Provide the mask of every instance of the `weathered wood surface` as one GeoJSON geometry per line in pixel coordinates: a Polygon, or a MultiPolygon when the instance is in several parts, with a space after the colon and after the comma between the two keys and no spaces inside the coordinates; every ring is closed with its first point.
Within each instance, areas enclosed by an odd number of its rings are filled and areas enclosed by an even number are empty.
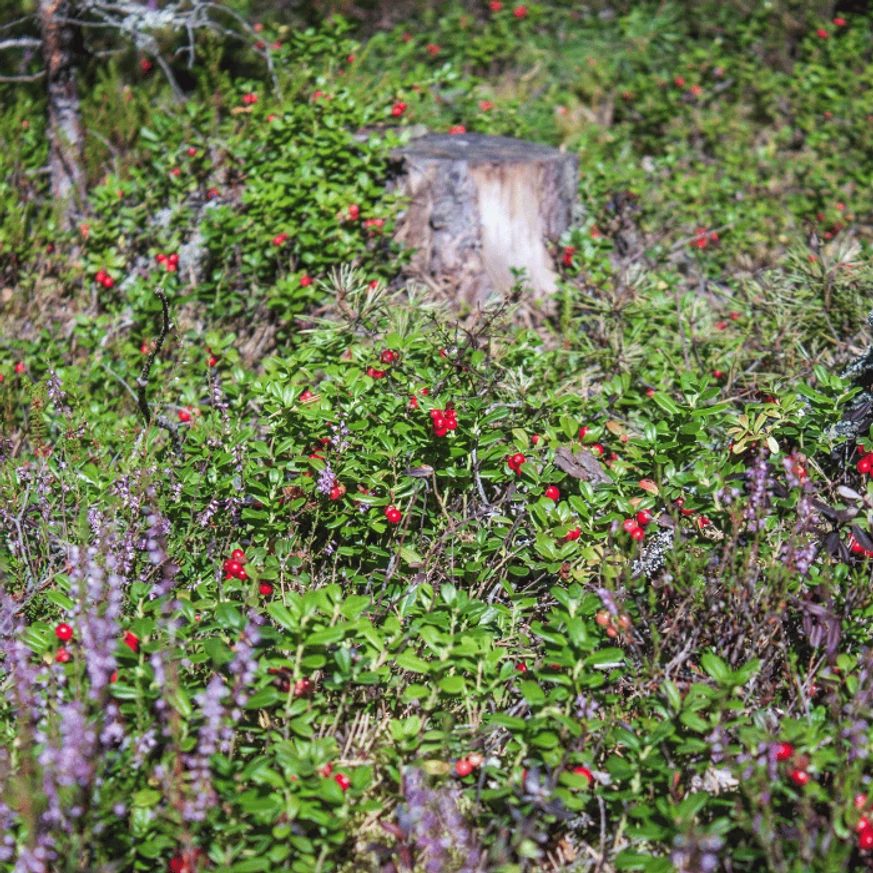
{"type": "Polygon", "coordinates": [[[532,142],[477,134],[435,134],[419,138],[397,151],[404,168],[399,189],[411,199],[398,229],[397,239],[407,247],[418,250],[411,263],[412,273],[426,276],[442,286],[455,301],[481,306],[494,294],[505,294],[513,286],[512,268],[525,269],[527,286],[538,299],[556,290],[556,277],[553,258],[546,241],[555,241],[570,225],[577,188],[578,156],[532,142]]]}

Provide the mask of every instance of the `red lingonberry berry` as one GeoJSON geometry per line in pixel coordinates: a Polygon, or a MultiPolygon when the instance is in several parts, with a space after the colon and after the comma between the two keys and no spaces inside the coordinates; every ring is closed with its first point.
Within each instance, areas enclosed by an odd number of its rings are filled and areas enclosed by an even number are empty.
{"type": "Polygon", "coordinates": [[[231,554],[231,559],[240,563],[245,563],[246,557],[244,551],[240,549],[234,549],[231,554]]]}
{"type": "Polygon", "coordinates": [[[859,460],[856,465],[856,469],[863,474],[869,474],[873,468],[873,457],[866,455],[859,460]]]}
{"type": "Polygon", "coordinates": [[[527,671],[527,665],[523,662],[518,662],[516,665],[516,670],[522,673],[528,672],[527,671]]]}
{"type": "Polygon", "coordinates": [[[191,414],[187,409],[183,409],[178,412],[178,420],[183,423],[187,423],[191,421],[191,414]]]}
{"type": "Polygon", "coordinates": [[[300,287],[307,287],[312,284],[312,280],[310,276],[305,275],[300,278],[300,287]]]}
{"type": "Polygon", "coordinates": [[[567,532],[565,540],[569,541],[573,541],[578,540],[581,534],[581,530],[578,526],[567,532]]]}
{"type": "Polygon", "coordinates": [[[473,753],[466,758],[473,768],[478,768],[482,764],[484,759],[482,755],[477,753],[473,753]]]}
{"type": "Polygon", "coordinates": [[[545,493],[545,497],[551,500],[556,502],[559,500],[560,494],[559,490],[555,485],[551,485],[547,487],[545,493]]]}
{"type": "Polygon", "coordinates": [[[263,582],[259,584],[259,593],[263,596],[268,596],[272,593],[273,589],[271,584],[263,582]]]}
{"type": "Polygon", "coordinates": [[[790,780],[796,785],[801,787],[806,785],[810,781],[810,777],[807,771],[797,768],[790,771],[788,775],[790,780]]]}
{"type": "Polygon", "coordinates": [[[61,623],[56,626],[55,630],[55,634],[58,640],[62,642],[69,642],[73,636],[73,629],[68,623],[61,623]]]}
{"type": "Polygon", "coordinates": [[[629,532],[630,537],[638,542],[643,540],[645,534],[642,528],[638,526],[634,526],[629,532]]]}
{"type": "Polygon", "coordinates": [[[590,432],[590,428],[586,426],[582,426],[579,430],[579,439],[583,441],[590,432]]]}
{"type": "Polygon", "coordinates": [[[601,444],[595,443],[590,447],[590,451],[595,454],[599,456],[603,456],[605,450],[601,444]]]}
{"type": "Polygon", "coordinates": [[[622,525],[624,530],[629,533],[633,530],[638,527],[636,520],[632,518],[624,520],[622,525]]]}
{"type": "Polygon", "coordinates": [[[869,827],[860,832],[858,836],[858,848],[862,851],[868,851],[873,848],[873,828],[869,827]]]}
{"type": "Polygon", "coordinates": [[[469,775],[473,770],[473,766],[468,759],[459,759],[455,765],[455,769],[458,776],[465,777],[469,775]]]}
{"type": "Polygon", "coordinates": [[[132,632],[128,631],[123,638],[123,642],[135,653],[137,653],[140,642],[139,638],[132,632]]]}
{"type": "Polygon", "coordinates": [[[69,652],[64,647],[60,647],[57,651],[55,656],[55,660],[59,663],[66,663],[71,660],[71,656],[69,652]]]}
{"type": "Polygon", "coordinates": [[[351,783],[349,777],[342,773],[337,773],[334,777],[334,779],[341,789],[345,792],[350,788],[351,783]]]}
{"type": "Polygon", "coordinates": [[[335,501],[340,500],[343,496],[343,491],[339,486],[335,486],[330,489],[329,495],[329,500],[335,501]]]}
{"type": "Polygon", "coordinates": [[[636,521],[640,526],[644,527],[650,523],[653,517],[652,513],[648,510],[644,509],[637,512],[636,517],[636,521]]]}
{"type": "Polygon", "coordinates": [[[783,742],[776,745],[774,752],[774,756],[777,761],[785,761],[791,758],[794,753],[794,748],[791,744],[783,742]]]}

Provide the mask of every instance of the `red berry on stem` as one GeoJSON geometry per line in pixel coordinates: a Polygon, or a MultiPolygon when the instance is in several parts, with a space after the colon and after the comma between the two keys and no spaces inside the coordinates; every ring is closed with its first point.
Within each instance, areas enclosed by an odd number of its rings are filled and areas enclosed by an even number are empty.
{"type": "Polygon", "coordinates": [[[810,780],[810,776],[805,770],[797,769],[793,769],[788,775],[792,782],[799,787],[805,786],[810,780]]]}
{"type": "Polygon", "coordinates": [[[640,510],[636,515],[636,519],[639,525],[644,527],[650,523],[653,517],[652,513],[648,510],[640,510]]]}
{"type": "Polygon", "coordinates": [[[632,530],[628,531],[631,538],[638,542],[643,540],[645,534],[642,528],[636,525],[632,530]]]}
{"type": "Polygon", "coordinates": [[[794,753],[794,748],[791,744],[782,742],[775,747],[775,757],[777,761],[785,761],[792,757],[794,753]]]}
{"type": "Polygon", "coordinates": [[[55,658],[58,663],[68,663],[71,659],[71,655],[64,647],[60,647],[57,652],[55,658]]]}
{"type": "Polygon", "coordinates": [[[273,589],[271,584],[263,582],[259,584],[259,593],[263,596],[268,596],[272,593],[273,589]]]}
{"type": "Polygon", "coordinates": [[[231,559],[240,563],[240,564],[245,563],[246,557],[244,551],[240,549],[234,549],[231,554],[231,559]]]}
{"type": "Polygon", "coordinates": [[[341,789],[345,792],[350,788],[351,783],[349,777],[342,773],[337,773],[334,777],[334,779],[341,789]]]}
{"type": "Polygon", "coordinates": [[[123,642],[135,653],[137,653],[140,642],[139,638],[132,632],[128,631],[123,638],[123,642]]]}
{"type": "Polygon", "coordinates": [[[461,759],[456,762],[455,769],[458,776],[465,777],[469,775],[473,770],[473,766],[468,759],[461,759]]]}
{"type": "Polygon", "coordinates": [[[873,848],[873,828],[868,827],[860,832],[858,838],[858,848],[862,851],[868,851],[873,848]]]}
{"type": "Polygon", "coordinates": [[[68,623],[61,623],[56,626],[55,630],[55,634],[58,640],[62,642],[67,642],[71,640],[73,636],[73,629],[68,623]]]}
{"type": "Polygon", "coordinates": [[[629,533],[633,530],[638,527],[636,520],[632,518],[624,520],[622,525],[624,530],[629,533]]]}
{"type": "Polygon", "coordinates": [[[545,495],[547,498],[556,502],[559,500],[560,494],[559,490],[555,485],[551,485],[545,490],[545,495]]]}
{"type": "Polygon", "coordinates": [[[183,423],[187,423],[191,421],[191,413],[187,410],[183,409],[178,412],[178,417],[179,421],[183,423]]]}

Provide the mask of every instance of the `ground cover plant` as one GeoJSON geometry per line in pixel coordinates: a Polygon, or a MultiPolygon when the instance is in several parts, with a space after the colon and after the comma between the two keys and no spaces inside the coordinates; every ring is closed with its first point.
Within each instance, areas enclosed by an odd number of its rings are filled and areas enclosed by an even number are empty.
{"type": "MultiPolygon", "coordinates": [[[[36,57],[3,55],[4,75],[25,77],[4,91],[0,245],[0,871],[429,871],[845,871],[873,869],[871,580],[873,437],[870,78],[873,16],[821,5],[631,4],[589,9],[555,1],[327,13],[233,5],[249,44],[203,31],[190,71],[177,63],[187,35],[166,27],[141,44],[87,28],[77,63],[87,200],[71,205],[52,200],[47,133],[51,120],[36,57]],[[426,129],[522,136],[579,152],[579,211],[553,254],[561,278],[550,316],[532,316],[522,274],[514,293],[477,311],[460,310],[417,276],[391,234],[406,205],[395,192],[392,148],[426,129]]],[[[6,18],[8,40],[34,39],[17,10],[6,18]]]]}

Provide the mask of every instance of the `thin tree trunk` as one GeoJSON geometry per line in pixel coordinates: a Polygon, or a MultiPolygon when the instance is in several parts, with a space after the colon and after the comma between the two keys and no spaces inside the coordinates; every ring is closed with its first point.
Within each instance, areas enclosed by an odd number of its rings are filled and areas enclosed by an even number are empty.
{"type": "Polygon", "coordinates": [[[73,225],[75,215],[84,202],[85,184],[83,165],[84,137],[78,92],[75,77],[75,57],[80,34],[76,25],[67,22],[72,16],[70,0],[39,0],[39,20],[47,72],[48,122],[50,150],[49,157],[52,194],[63,206],[64,220],[68,227],[73,225]]]}

